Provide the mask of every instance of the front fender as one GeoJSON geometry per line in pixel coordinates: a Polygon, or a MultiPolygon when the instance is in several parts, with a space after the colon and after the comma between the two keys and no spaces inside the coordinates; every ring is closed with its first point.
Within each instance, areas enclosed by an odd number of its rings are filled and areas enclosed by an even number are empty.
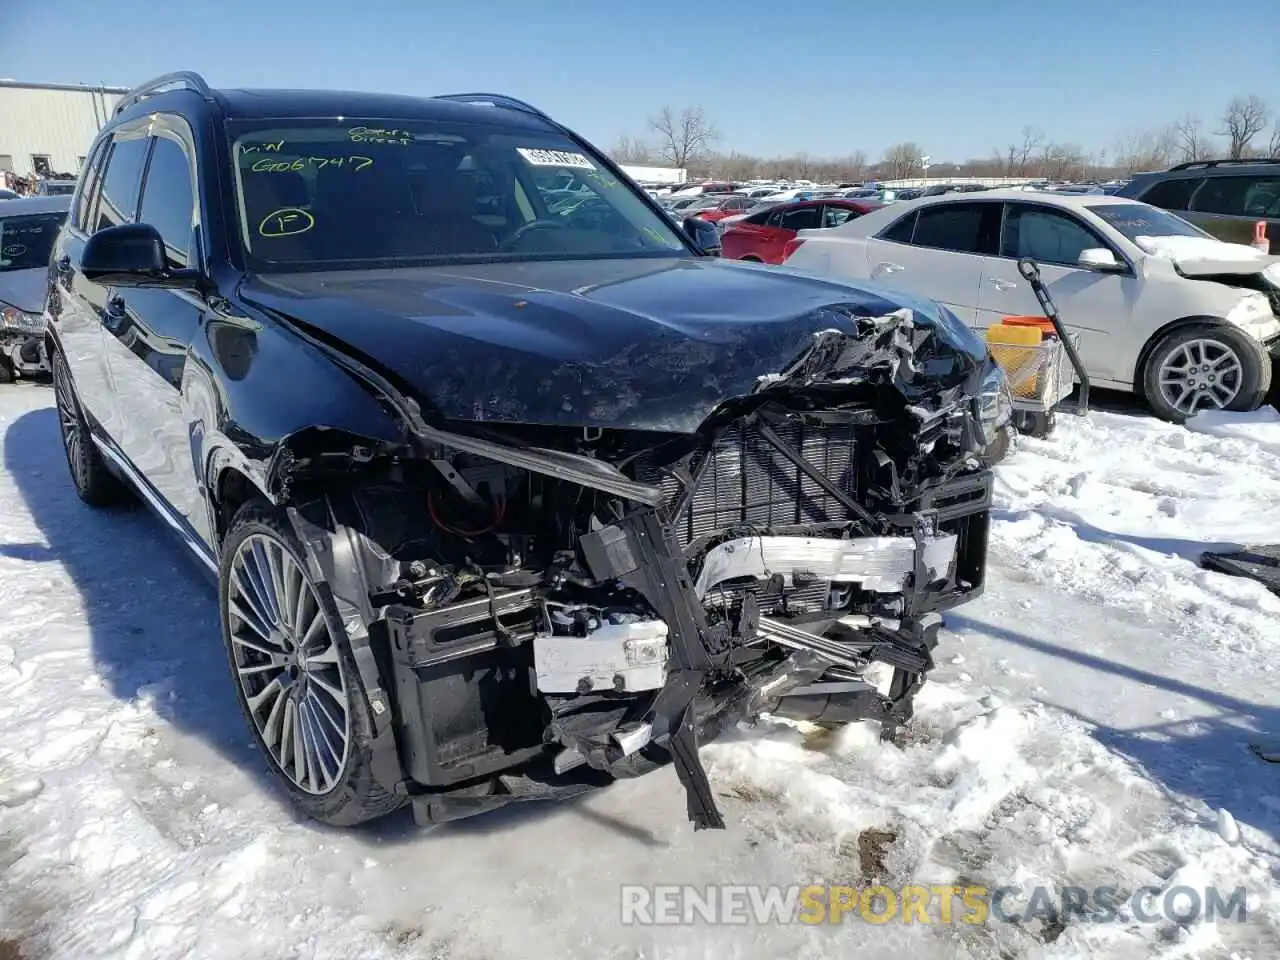
{"type": "Polygon", "coordinates": [[[241,474],[265,499],[278,504],[285,498],[273,472],[302,437],[310,448],[348,445],[353,436],[372,448],[403,443],[404,429],[365,384],[335,364],[319,350],[267,318],[236,313],[229,307],[211,314],[201,333],[191,344],[184,393],[190,424],[191,456],[212,517],[217,517],[219,491],[227,470],[241,474]]]}

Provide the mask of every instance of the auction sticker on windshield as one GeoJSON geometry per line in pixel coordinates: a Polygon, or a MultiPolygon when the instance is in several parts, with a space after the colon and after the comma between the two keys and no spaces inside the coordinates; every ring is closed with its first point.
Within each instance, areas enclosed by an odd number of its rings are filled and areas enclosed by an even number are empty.
{"type": "Polygon", "coordinates": [[[517,148],[517,152],[531,165],[540,166],[569,167],[592,170],[596,169],[592,162],[584,155],[580,153],[547,149],[525,148],[517,148]]]}

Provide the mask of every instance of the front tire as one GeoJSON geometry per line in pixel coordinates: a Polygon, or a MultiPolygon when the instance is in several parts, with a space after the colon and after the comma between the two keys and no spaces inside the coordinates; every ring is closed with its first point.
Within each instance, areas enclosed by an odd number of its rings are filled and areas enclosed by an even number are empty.
{"type": "Polygon", "coordinates": [[[103,507],[117,504],[129,499],[129,490],[109,469],[93,441],[89,424],[74,390],[66,363],[60,352],[52,351],[51,362],[56,406],[66,459],[77,494],[82,501],[96,507],[103,507]]]}
{"type": "Polygon", "coordinates": [[[7,356],[0,355],[0,384],[6,384],[13,383],[16,379],[16,373],[12,364],[7,356]]]}
{"type": "Polygon", "coordinates": [[[303,550],[285,516],[262,501],[252,501],[239,510],[223,545],[219,573],[219,597],[222,631],[237,695],[256,743],[295,805],[310,817],[334,826],[351,826],[393,812],[405,799],[382,788],[372,774],[373,721],[345,631],[327,589],[310,578],[303,550]]]}
{"type": "Polygon", "coordinates": [[[1206,323],[1187,326],[1173,331],[1158,342],[1147,359],[1142,376],[1143,391],[1153,411],[1160,418],[1175,423],[1183,423],[1195,414],[1208,410],[1249,411],[1261,405],[1270,389],[1272,370],[1270,357],[1261,343],[1231,325],[1206,323]]]}

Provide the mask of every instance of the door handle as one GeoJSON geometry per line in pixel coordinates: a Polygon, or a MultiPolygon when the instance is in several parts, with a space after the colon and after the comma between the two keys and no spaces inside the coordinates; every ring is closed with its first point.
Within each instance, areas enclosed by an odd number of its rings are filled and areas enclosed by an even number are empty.
{"type": "Polygon", "coordinates": [[[988,282],[997,290],[1002,292],[1017,288],[1018,283],[998,278],[989,278],[988,282]]]}
{"type": "Polygon", "coordinates": [[[877,273],[884,275],[890,275],[901,272],[905,269],[902,265],[890,262],[881,262],[877,264],[877,273]]]}

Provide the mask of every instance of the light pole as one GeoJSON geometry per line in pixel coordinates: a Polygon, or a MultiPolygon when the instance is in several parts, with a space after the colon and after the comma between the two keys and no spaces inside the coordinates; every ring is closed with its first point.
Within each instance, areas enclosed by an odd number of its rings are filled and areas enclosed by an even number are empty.
{"type": "Polygon", "coordinates": [[[922,170],[922,186],[927,186],[927,175],[930,165],[931,157],[927,155],[923,155],[918,159],[922,170]]]}

